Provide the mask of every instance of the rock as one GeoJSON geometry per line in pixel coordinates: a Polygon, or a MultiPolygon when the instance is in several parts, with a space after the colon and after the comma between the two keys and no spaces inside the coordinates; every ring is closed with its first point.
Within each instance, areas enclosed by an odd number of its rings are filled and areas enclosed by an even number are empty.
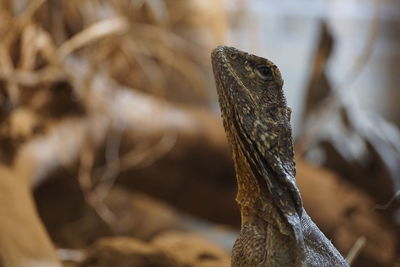
{"type": "Polygon", "coordinates": [[[81,267],[155,267],[175,267],[180,265],[172,259],[167,256],[161,249],[133,238],[117,237],[110,238],[104,238],[95,243],[95,244],[89,251],[86,260],[79,265],[81,267]]]}
{"type": "Polygon", "coordinates": [[[230,267],[230,258],[227,252],[199,235],[191,233],[179,232],[170,232],[159,235],[151,242],[154,246],[159,248],[172,258],[176,259],[182,266],[191,267],[230,267]]]}
{"type": "Polygon", "coordinates": [[[134,238],[116,237],[104,238],[95,243],[89,250],[86,259],[78,266],[83,267],[173,267],[230,267],[230,258],[227,252],[199,235],[191,233],[174,231],[165,233],[158,236],[149,244],[134,238]]]}

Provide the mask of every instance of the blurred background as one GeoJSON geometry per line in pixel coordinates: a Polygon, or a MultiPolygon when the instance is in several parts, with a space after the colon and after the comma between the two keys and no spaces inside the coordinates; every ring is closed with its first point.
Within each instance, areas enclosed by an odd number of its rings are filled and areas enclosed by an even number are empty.
{"type": "Polygon", "coordinates": [[[1,0],[0,14],[0,265],[10,266],[158,266],[230,266],[230,250],[240,228],[240,215],[235,203],[236,185],[233,164],[222,126],[210,61],[210,52],[217,44],[229,45],[272,60],[280,68],[285,82],[284,89],[292,114],[298,182],[306,209],[315,222],[353,266],[400,266],[400,89],[400,2],[393,0],[246,0],[1,0]]]}

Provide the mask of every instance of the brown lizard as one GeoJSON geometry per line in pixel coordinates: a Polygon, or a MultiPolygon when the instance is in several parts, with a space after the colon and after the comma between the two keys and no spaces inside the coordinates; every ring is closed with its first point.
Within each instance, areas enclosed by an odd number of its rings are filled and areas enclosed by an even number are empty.
{"type": "Polygon", "coordinates": [[[295,166],[290,119],[291,111],[287,106],[283,91],[283,82],[279,69],[269,60],[240,51],[232,47],[219,46],[212,53],[211,57],[224,127],[230,144],[235,165],[238,187],[237,201],[240,208],[242,220],[241,230],[232,250],[232,267],[275,266],[348,266],[347,262],[313,222],[304,210],[301,197],[295,182],[295,166]]]}

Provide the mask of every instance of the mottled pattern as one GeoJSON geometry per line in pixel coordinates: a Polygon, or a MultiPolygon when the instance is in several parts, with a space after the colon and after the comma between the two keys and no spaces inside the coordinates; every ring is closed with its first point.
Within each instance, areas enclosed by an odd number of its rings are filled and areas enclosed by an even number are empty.
{"type": "MultiPolygon", "coordinates": [[[[266,229],[264,229],[263,225],[255,221],[250,221],[252,222],[247,222],[242,226],[240,234],[234,245],[233,249],[236,253],[232,254],[232,266],[262,266],[266,259],[267,254],[265,250],[266,242],[266,229]]],[[[256,220],[258,218],[253,218],[256,220]]]]}
{"type": "Polygon", "coordinates": [[[212,62],[223,122],[232,151],[236,169],[238,188],[237,200],[240,207],[242,218],[242,226],[240,234],[235,243],[232,253],[232,266],[348,266],[343,258],[314,224],[304,210],[300,194],[295,182],[295,166],[292,137],[290,122],[290,110],[287,106],[282,88],[283,82],[279,69],[271,62],[263,58],[243,52],[231,47],[219,46],[212,52],[212,62]]]}

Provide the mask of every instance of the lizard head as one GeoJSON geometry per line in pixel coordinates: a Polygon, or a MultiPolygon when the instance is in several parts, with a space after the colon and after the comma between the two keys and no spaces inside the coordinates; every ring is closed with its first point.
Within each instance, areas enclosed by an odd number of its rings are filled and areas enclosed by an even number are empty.
{"type": "Polygon", "coordinates": [[[236,98],[236,102],[238,98],[245,100],[261,112],[277,107],[286,108],[286,103],[282,88],[283,82],[280,72],[277,66],[269,60],[244,52],[232,47],[222,46],[218,46],[212,53],[212,62],[215,76],[222,80],[220,81],[224,87],[229,86],[224,89],[230,92],[226,92],[236,98]]]}

